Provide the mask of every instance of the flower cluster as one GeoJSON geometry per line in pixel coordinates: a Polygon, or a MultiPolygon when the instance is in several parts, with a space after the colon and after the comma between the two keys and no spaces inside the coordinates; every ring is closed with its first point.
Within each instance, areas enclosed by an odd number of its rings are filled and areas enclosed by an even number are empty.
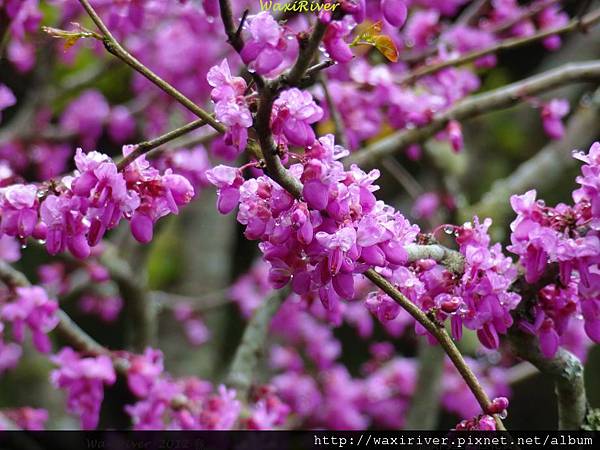
{"type": "Polygon", "coordinates": [[[228,131],[224,141],[242,151],[246,145],[248,136],[246,131],[252,124],[252,116],[247,104],[244,96],[246,92],[247,85],[244,79],[240,77],[232,77],[227,59],[224,59],[220,65],[212,67],[208,73],[207,79],[212,88],[211,97],[215,104],[215,113],[218,120],[228,127],[228,131]]]}
{"type": "Polygon", "coordinates": [[[94,429],[98,425],[100,409],[104,396],[104,385],[111,385],[115,383],[116,376],[111,359],[105,355],[93,357],[82,357],[71,348],[65,347],[56,355],[52,357],[52,362],[59,367],[51,372],[51,380],[54,386],[67,391],[67,405],[68,411],[79,416],[81,421],[81,425],[84,430],[94,429]]]}
{"type": "MultiPolygon", "coordinates": [[[[48,353],[51,349],[51,343],[47,334],[57,326],[59,320],[56,314],[58,307],[57,301],[48,299],[46,292],[40,287],[34,286],[32,287],[17,287],[13,296],[0,300],[0,319],[6,323],[11,323],[14,339],[19,343],[23,341],[26,326],[31,331],[33,342],[37,350],[43,353],[48,353]]],[[[5,359],[10,355],[16,356],[15,347],[4,347],[2,351],[5,359]]],[[[0,333],[2,330],[0,321],[0,333]]]]}
{"type": "MultiPolygon", "coordinates": [[[[163,357],[160,351],[149,348],[141,355],[132,355],[128,357],[130,364],[127,374],[127,380],[130,390],[139,399],[136,403],[126,406],[125,410],[132,418],[134,429],[143,430],[169,429],[174,430],[222,430],[233,429],[240,418],[241,404],[234,391],[221,384],[215,391],[209,382],[192,377],[176,379],[164,372],[163,357]]],[[[254,403],[250,405],[250,416],[244,420],[248,429],[256,429],[271,428],[284,422],[290,409],[277,398],[270,388],[254,397],[254,403]]]]}
{"type": "Polygon", "coordinates": [[[244,180],[239,169],[219,166],[207,173],[209,180],[218,187],[219,211],[227,212],[240,203],[238,221],[246,226],[246,238],[261,241],[260,246],[266,260],[271,263],[269,278],[274,287],[281,288],[291,281],[293,290],[302,296],[317,291],[326,309],[334,310],[339,299],[351,299],[354,295],[354,276],[373,266],[383,267],[402,264],[406,261],[405,245],[414,241],[419,228],[410,225],[402,215],[375,199],[373,193],[378,187],[372,183],[380,176],[377,170],[367,173],[354,166],[347,172],[337,159],[347,154],[346,150],[334,144],[333,136],[329,135],[322,138],[307,149],[303,164],[293,165],[288,172],[303,182],[303,201],[295,200],[288,193],[266,176],[244,180]]]}
{"type": "Polygon", "coordinates": [[[10,429],[8,424],[3,423],[3,417],[7,418],[15,424],[18,428],[22,430],[37,431],[45,429],[45,423],[48,419],[48,411],[42,408],[20,407],[22,408],[6,409],[0,410],[0,430],[10,429]]]}
{"type": "MultiPolygon", "coordinates": [[[[159,218],[170,213],[177,214],[180,206],[188,203],[194,197],[194,189],[185,177],[174,174],[169,168],[162,174],[148,163],[143,156],[127,166],[123,172],[119,172],[115,163],[107,156],[96,151],[86,154],[79,148],[75,157],[77,169],[73,176],[64,176],[60,184],[47,188],[43,186],[16,184],[0,189],[0,233],[24,239],[30,236],[45,241],[49,254],[56,254],[66,249],[79,258],[86,258],[91,254],[91,247],[97,246],[106,231],[116,227],[123,217],[130,221],[132,233],[138,241],[145,243],[151,241],[153,225],[159,218]]],[[[125,146],[124,151],[125,156],[134,150],[134,146],[125,146]]]]}
{"type": "Polygon", "coordinates": [[[541,200],[536,200],[535,190],[511,198],[511,205],[518,216],[511,225],[511,245],[508,249],[519,256],[519,261],[525,272],[525,278],[528,283],[541,283],[536,300],[529,306],[532,321],[522,320],[520,326],[524,329],[539,336],[541,349],[548,358],[554,355],[560,343],[560,337],[569,329],[569,322],[579,314],[583,315],[587,335],[596,342],[600,342],[600,304],[597,299],[600,286],[597,269],[600,258],[600,240],[598,234],[600,195],[600,143],[594,143],[587,154],[575,153],[575,157],[583,161],[582,174],[576,181],[582,186],[573,192],[573,205],[560,204],[550,208],[541,200]]]}

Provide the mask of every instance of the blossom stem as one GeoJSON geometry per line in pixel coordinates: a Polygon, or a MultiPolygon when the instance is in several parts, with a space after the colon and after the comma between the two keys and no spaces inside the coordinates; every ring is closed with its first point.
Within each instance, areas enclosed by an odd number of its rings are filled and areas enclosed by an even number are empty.
{"type": "Polygon", "coordinates": [[[553,358],[546,358],[541,352],[537,340],[534,336],[526,334],[513,327],[509,330],[509,340],[516,354],[536,366],[541,372],[551,376],[554,380],[558,404],[559,430],[578,430],[584,422],[588,406],[584,381],[584,369],[580,360],[567,350],[560,347],[553,358]]]}
{"type": "Polygon", "coordinates": [[[102,40],[107,51],[116,56],[157,86],[193,113],[205,121],[216,130],[222,133],[226,131],[224,125],[220,123],[209,113],[197,105],[182,93],[143,64],[126,50],[113,36],[100,17],[91,5],[89,0],[78,0],[102,34],[102,40]]]}
{"type": "Polygon", "coordinates": [[[588,61],[577,63],[571,63],[482,94],[475,95],[462,101],[433,118],[431,122],[425,126],[396,132],[368,146],[346,158],[347,164],[355,163],[359,165],[372,165],[389,155],[395,154],[411,144],[423,141],[444,128],[450,120],[463,120],[496,110],[508,107],[517,103],[527,96],[535,95],[570,83],[596,80],[600,79],[600,61],[588,61]]]}
{"type": "MultiPolygon", "coordinates": [[[[464,360],[460,352],[444,328],[440,327],[382,276],[373,269],[369,269],[364,273],[372,282],[397,302],[436,338],[461,375],[481,406],[483,411],[487,410],[491,402],[475,376],[464,360]]],[[[278,86],[282,80],[276,80],[260,89],[260,104],[256,117],[254,126],[258,135],[259,141],[265,161],[267,174],[297,199],[302,198],[302,185],[300,181],[290,175],[281,162],[270,129],[270,120],[272,108],[278,86]]],[[[289,75],[285,76],[285,83],[292,85],[296,84],[300,81],[313,58],[325,31],[326,26],[318,22],[306,46],[301,52],[289,75]]],[[[498,430],[505,430],[503,423],[499,417],[495,416],[498,430]]],[[[244,351],[251,343],[243,341],[237,352],[244,351]]],[[[439,256],[443,256],[445,252],[436,252],[439,256]]]]}
{"type": "Polygon", "coordinates": [[[469,52],[457,58],[448,60],[435,64],[425,66],[409,74],[400,80],[400,84],[410,84],[422,77],[436,73],[446,68],[460,66],[474,61],[484,56],[497,53],[501,51],[517,48],[526,45],[542,40],[550,36],[565,34],[575,31],[585,31],[600,21],[600,8],[580,18],[574,18],[567,24],[563,26],[544,30],[530,36],[519,38],[507,39],[497,44],[484,49],[469,52]]]}
{"type": "Polygon", "coordinates": [[[121,171],[136,159],[142,155],[162,145],[186,134],[208,123],[203,119],[198,119],[183,126],[168,132],[156,138],[137,144],[135,150],[134,150],[117,163],[118,170],[121,171]]]}

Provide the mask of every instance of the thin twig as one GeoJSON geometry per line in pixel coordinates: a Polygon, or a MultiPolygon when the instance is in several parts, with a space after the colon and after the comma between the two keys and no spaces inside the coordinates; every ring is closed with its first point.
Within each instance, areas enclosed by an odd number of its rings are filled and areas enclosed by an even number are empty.
{"type": "Polygon", "coordinates": [[[307,42],[303,43],[304,44],[301,48],[300,53],[294,65],[287,74],[282,75],[282,82],[292,86],[298,84],[313,61],[323,38],[328,25],[322,21],[318,20],[307,42]]]}
{"type": "Polygon", "coordinates": [[[136,159],[142,155],[166,143],[184,135],[206,124],[205,119],[198,119],[181,127],[166,133],[156,138],[137,144],[134,150],[117,163],[118,170],[121,171],[136,159]]]}
{"type": "Polygon", "coordinates": [[[399,81],[400,84],[410,84],[422,77],[436,73],[446,68],[460,66],[474,61],[484,56],[519,47],[542,40],[550,36],[559,35],[577,31],[585,31],[600,21],[600,8],[581,18],[572,19],[569,23],[563,26],[550,29],[546,29],[527,37],[508,39],[487,48],[466,53],[456,58],[444,61],[434,64],[427,65],[408,74],[399,81]]]}
{"type": "MultiPolygon", "coordinates": [[[[489,398],[473,372],[466,363],[460,352],[450,336],[442,325],[438,325],[428,318],[426,314],[418,306],[413,303],[398,290],[384,277],[372,269],[365,271],[365,276],[396,302],[405,310],[433,336],[435,337],[458,371],[477,400],[483,411],[488,411],[491,402],[489,398]]],[[[495,417],[498,430],[505,430],[504,426],[500,418],[496,415],[495,417]]]]}
{"type": "Polygon", "coordinates": [[[108,52],[116,56],[145,77],[189,110],[205,121],[216,130],[222,133],[226,132],[226,128],[220,123],[209,113],[200,107],[174,87],[148,68],[132,55],[116,40],[92,6],[88,0],[78,0],[81,4],[102,34],[102,40],[108,52]]]}

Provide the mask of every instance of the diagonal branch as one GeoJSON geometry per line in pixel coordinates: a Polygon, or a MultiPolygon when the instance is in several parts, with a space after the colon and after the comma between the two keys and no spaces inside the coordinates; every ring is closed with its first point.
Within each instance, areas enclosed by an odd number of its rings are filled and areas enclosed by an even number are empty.
{"type": "Polygon", "coordinates": [[[457,58],[451,59],[435,64],[427,65],[409,74],[400,80],[400,84],[410,84],[422,77],[436,73],[446,68],[460,66],[474,61],[482,57],[537,42],[551,36],[565,34],[576,31],[585,32],[591,27],[600,21],[600,8],[588,14],[581,18],[572,19],[569,23],[564,26],[543,30],[530,36],[519,38],[508,39],[487,48],[466,53],[457,58]]]}
{"type": "Polygon", "coordinates": [[[346,158],[346,164],[355,163],[359,165],[373,165],[386,156],[399,152],[408,145],[426,140],[445,127],[450,120],[463,120],[496,110],[506,108],[517,103],[527,96],[536,95],[569,83],[600,80],[600,61],[589,61],[585,62],[567,64],[557,68],[505,86],[491,91],[469,97],[433,118],[430,123],[422,127],[398,131],[368,146],[346,158]]]}
{"type": "Polygon", "coordinates": [[[222,133],[226,131],[225,127],[213,118],[211,114],[201,108],[177,89],[157,75],[132,55],[116,40],[92,6],[88,0],[78,0],[81,4],[103,35],[101,37],[107,51],[116,56],[157,86],[193,113],[205,121],[216,130],[222,133]]]}
{"type": "Polygon", "coordinates": [[[592,100],[582,105],[571,117],[567,125],[565,136],[559,141],[553,141],[549,143],[531,158],[523,163],[506,178],[495,181],[489,191],[475,204],[468,208],[465,218],[475,215],[494,218],[494,222],[503,222],[507,216],[513,214],[509,201],[511,195],[523,193],[530,189],[535,188],[539,190],[550,189],[553,184],[561,180],[567,170],[576,165],[576,160],[572,157],[571,150],[586,147],[597,138],[600,131],[600,91],[598,91],[592,100]]]}
{"type": "Polygon", "coordinates": [[[162,145],[186,134],[206,124],[205,119],[198,119],[174,130],[168,132],[156,138],[137,144],[135,149],[120,161],[117,164],[118,171],[121,171],[136,159],[142,155],[162,145]]]}
{"type": "Polygon", "coordinates": [[[245,400],[251,387],[254,374],[266,343],[269,326],[273,317],[279,308],[285,296],[284,290],[276,293],[264,301],[262,305],[258,308],[248,323],[234,357],[225,383],[235,387],[240,398],[245,400]]]}

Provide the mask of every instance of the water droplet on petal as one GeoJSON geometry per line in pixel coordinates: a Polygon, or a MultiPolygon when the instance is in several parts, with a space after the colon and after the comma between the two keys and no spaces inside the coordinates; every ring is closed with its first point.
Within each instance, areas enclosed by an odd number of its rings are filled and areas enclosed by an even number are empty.
{"type": "Polygon", "coordinates": [[[443,229],[444,233],[449,234],[447,235],[451,235],[453,234],[455,230],[454,226],[445,226],[443,229]]]}
{"type": "Polygon", "coordinates": [[[498,416],[502,419],[506,419],[508,415],[508,414],[507,410],[503,410],[502,412],[498,413],[498,416]]]}

